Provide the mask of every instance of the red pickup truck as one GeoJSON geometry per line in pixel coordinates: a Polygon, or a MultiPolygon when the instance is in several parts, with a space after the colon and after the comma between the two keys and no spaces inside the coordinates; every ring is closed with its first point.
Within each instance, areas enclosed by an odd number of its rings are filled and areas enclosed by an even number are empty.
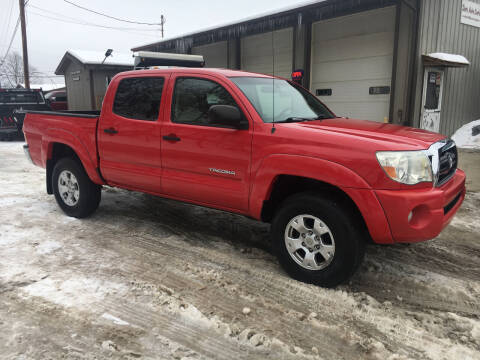
{"type": "Polygon", "coordinates": [[[313,95],[299,85],[281,78],[230,70],[204,69],[162,69],[125,72],[117,75],[110,84],[100,112],[29,112],[25,118],[26,154],[36,165],[46,168],[46,187],[67,215],[82,218],[91,215],[99,205],[102,185],[120,187],[241,214],[271,224],[273,243],[280,262],[291,276],[300,280],[328,287],[344,282],[354,273],[363,258],[365,242],[369,239],[378,244],[412,243],[434,238],[447,226],[463,202],[465,194],[465,173],[457,168],[457,151],[454,142],[441,135],[413,128],[337,117],[313,95]]]}

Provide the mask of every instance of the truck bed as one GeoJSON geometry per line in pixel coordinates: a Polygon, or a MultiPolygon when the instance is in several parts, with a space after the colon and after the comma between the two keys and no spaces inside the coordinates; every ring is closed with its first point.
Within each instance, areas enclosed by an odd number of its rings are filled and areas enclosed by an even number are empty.
{"type": "Polygon", "coordinates": [[[85,165],[87,171],[98,168],[97,143],[97,125],[100,112],[96,111],[26,111],[23,129],[32,155],[32,160],[37,166],[46,167],[46,161],[53,150],[54,143],[66,145],[77,151],[77,154],[85,165]],[[56,142],[51,144],[53,138],[56,142]]]}

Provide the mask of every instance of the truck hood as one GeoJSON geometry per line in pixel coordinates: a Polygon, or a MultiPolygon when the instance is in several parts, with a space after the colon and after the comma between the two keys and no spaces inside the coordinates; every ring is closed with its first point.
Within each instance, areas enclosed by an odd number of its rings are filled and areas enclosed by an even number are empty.
{"type": "Polygon", "coordinates": [[[432,144],[445,138],[443,135],[416,128],[395,125],[363,120],[340,118],[305,122],[295,123],[298,127],[312,130],[316,129],[326,131],[350,135],[355,137],[359,137],[376,141],[399,145],[410,146],[417,148],[427,148],[432,144]]]}

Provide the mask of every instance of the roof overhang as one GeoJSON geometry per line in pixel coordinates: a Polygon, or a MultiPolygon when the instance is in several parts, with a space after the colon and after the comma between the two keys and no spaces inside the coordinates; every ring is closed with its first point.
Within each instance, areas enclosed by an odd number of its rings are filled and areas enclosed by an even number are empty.
{"type": "Polygon", "coordinates": [[[460,55],[451,54],[443,53],[433,53],[426,55],[422,55],[423,62],[425,66],[448,67],[456,68],[467,67],[471,64],[464,56],[460,55]]]}
{"type": "Polygon", "coordinates": [[[209,44],[238,38],[281,29],[294,26],[300,23],[309,23],[327,19],[390,6],[396,6],[399,0],[357,0],[353,1],[339,0],[307,0],[302,3],[293,5],[265,13],[258,14],[254,16],[227,23],[214,26],[166,39],[137,46],[131,49],[131,51],[140,51],[144,50],[161,52],[170,51],[181,52],[186,53],[189,47],[209,44]]]}

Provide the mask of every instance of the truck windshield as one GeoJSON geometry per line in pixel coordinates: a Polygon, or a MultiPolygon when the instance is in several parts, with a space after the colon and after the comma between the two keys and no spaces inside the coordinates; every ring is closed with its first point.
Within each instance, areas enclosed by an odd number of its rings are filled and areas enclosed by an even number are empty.
{"type": "Polygon", "coordinates": [[[280,79],[248,77],[231,77],[230,80],[236,84],[252,104],[262,119],[266,123],[300,121],[334,118],[334,114],[314,96],[302,87],[292,82],[280,79]]]}
{"type": "Polygon", "coordinates": [[[31,91],[7,90],[1,91],[0,89],[0,104],[43,104],[45,101],[43,95],[40,91],[31,91]]]}

